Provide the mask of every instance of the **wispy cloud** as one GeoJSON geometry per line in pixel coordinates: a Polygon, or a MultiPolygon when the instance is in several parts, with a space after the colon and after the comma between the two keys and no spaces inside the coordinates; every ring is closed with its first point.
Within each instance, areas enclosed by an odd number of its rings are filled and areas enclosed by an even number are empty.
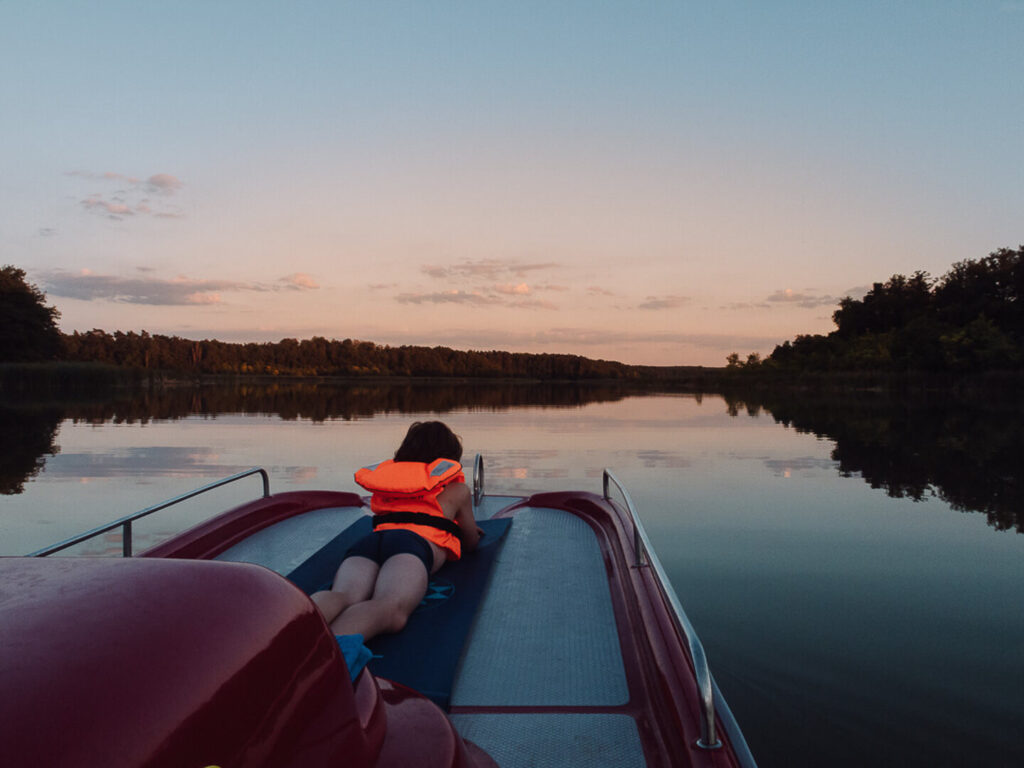
{"type": "Polygon", "coordinates": [[[282,287],[288,290],[312,290],[320,287],[312,277],[304,273],[295,273],[281,278],[277,281],[282,287]]]}
{"type": "Polygon", "coordinates": [[[67,175],[118,187],[110,191],[94,191],[79,201],[84,210],[119,221],[129,218],[149,216],[157,218],[184,218],[181,210],[169,204],[167,199],[177,193],[183,186],[181,180],[171,174],[157,173],[144,179],[113,172],[98,173],[80,170],[68,172],[67,175]],[[150,196],[156,197],[160,202],[155,205],[150,196]]]}
{"type": "MultiPolygon", "coordinates": [[[[406,292],[398,294],[395,298],[397,302],[407,304],[458,304],[472,306],[502,306],[517,309],[541,309],[556,310],[560,308],[554,303],[533,297],[534,292],[527,283],[499,285],[471,290],[452,289],[433,292],[406,292]]],[[[557,288],[546,287],[542,290],[557,290],[557,288]]]]}
{"type": "Polygon", "coordinates": [[[531,292],[529,285],[525,283],[514,284],[509,284],[499,285],[495,286],[495,290],[499,293],[510,295],[529,295],[531,292]]]}
{"type": "Polygon", "coordinates": [[[490,305],[503,303],[502,298],[495,296],[485,296],[483,293],[453,289],[453,290],[425,293],[402,293],[394,298],[400,303],[413,304],[441,304],[446,303],[476,305],[490,305]]]}
{"type": "MultiPolygon", "coordinates": [[[[480,260],[467,260],[446,265],[423,265],[420,269],[422,273],[432,278],[445,281],[454,287],[436,291],[406,291],[396,294],[395,301],[406,304],[460,304],[466,306],[501,306],[513,308],[540,309],[559,309],[554,303],[535,298],[536,293],[551,292],[565,292],[569,290],[568,286],[548,282],[538,283],[527,282],[527,277],[532,273],[556,268],[560,265],[551,262],[539,263],[524,263],[512,260],[484,259],[480,260]]],[[[387,287],[382,284],[375,287],[382,288],[387,287]]]]}
{"type": "Polygon", "coordinates": [[[793,304],[802,308],[815,308],[823,306],[835,305],[838,301],[834,296],[826,295],[816,295],[809,293],[795,291],[787,288],[776,291],[765,299],[765,302],[793,304]]]}
{"type": "Polygon", "coordinates": [[[145,183],[151,191],[166,194],[172,194],[182,187],[182,183],[179,179],[172,175],[163,173],[159,173],[149,177],[145,183]]]}
{"type": "Polygon", "coordinates": [[[484,259],[482,260],[469,260],[447,265],[425,265],[420,268],[423,273],[433,278],[439,279],[462,278],[472,278],[490,281],[497,281],[508,277],[525,278],[532,272],[555,268],[560,265],[552,262],[540,263],[522,263],[515,261],[505,261],[494,259],[484,259]]]}
{"type": "Polygon", "coordinates": [[[82,170],[68,171],[65,175],[95,180],[123,182],[129,184],[135,184],[142,183],[140,179],[113,172],[106,172],[100,173],[82,170]]]}
{"type": "Polygon", "coordinates": [[[675,308],[684,305],[690,301],[689,297],[677,295],[668,295],[664,296],[648,296],[645,301],[641,302],[637,308],[648,310],[658,310],[675,308]]]}
{"type": "Polygon", "coordinates": [[[509,302],[508,306],[518,309],[533,309],[558,310],[559,306],[549,301],[538,299],[520,299],[509,302]]]}
{"type": "Polygon", "coordinates": [[[311,290],[318,286],[306,275],[296,274],[285,277],[270,285],[254,282],[194,279],[182,276],[172,279],[163,279],[152,277],[139,277],[135,278],[95,274],[86,268],[76,273],[54,271],[43,273],[42,278],[48,294],[87,301],[110,301],[124,303],[150,305],[210,305],[223,303],[222,292],[252,291],[263,292],[286,290],[311,290]]]}
{"type": "Polygon", "coordinates": [[[144,187],[148,192],[153,193],[173,194],[183,186],[181,180],[171,174],[163,173],[158,173],[143,179],[114,172],[107,172],[99,173],[82,170],[69,171],[65,175],[106,182],[115,182],[122,186],[135,187],[144,187]]]}
{"type": "Polygon", "coordinates": [[[586,290],[588,295],[595,296],[614,297],[618,295],[611,291],[598,286],[588,286],[586,290]]]}

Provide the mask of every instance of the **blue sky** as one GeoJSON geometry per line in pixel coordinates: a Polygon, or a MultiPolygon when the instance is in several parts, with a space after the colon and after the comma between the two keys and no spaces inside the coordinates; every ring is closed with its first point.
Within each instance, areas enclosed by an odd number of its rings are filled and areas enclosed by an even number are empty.
{"type": "Polygon", "coordinates": [[[896,272],[942,274],[952,262],[1024,242],[1024,1],[908,2],[500,3],[0,2],[0,261],[25,268],[61,311],[64,330],[96,327],[237,340],[322,336],[402,343],[574,353],[641,363],[720,365],[729,352],[765,351],[798,333],[828,331],[836,301],[896,272]]]}

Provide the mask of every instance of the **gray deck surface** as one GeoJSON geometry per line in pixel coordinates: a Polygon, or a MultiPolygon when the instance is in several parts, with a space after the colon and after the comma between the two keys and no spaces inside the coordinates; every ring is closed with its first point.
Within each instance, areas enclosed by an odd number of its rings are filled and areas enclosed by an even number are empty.
{"type": "Polygon", "coordinates": [[[628,690],[604,563],[595,534],[581,518],[559,510],[531,507],[518,510],[496,562],[488,594],[479,612],[453,688],[452,707],[521,706],[522,713],[461,712],[450,717],[459,733],[488,752],[504,768],[589,768],[593,766],[642,766],[646,764],[636,723],[629,715],[596,711],[592,713],[529,712],[530,706],[618,706],[628,702],[628,690]]]}
{"type": "Polygon", "coordinates": [[[315,510],[283,520],[256,533],[217,556],[217,560],[254,563],[267,567],[283,575],[288,574],[351,524],[358,518],[368,513],[367,508],[349,507],[340,507],[315,510]]]}
{"type": "Polygon", "coordinates": [[[609,766],[617,768],[641,768],[646,765],[635,721],[626,714],[527,713],[523,714],[466,714],[452,715],[451,720],[462,737],[471,741],[483,749],[503,768],[564,768],[574,766],[590,768],[609,766]]]}
{"type": "Polygon", "coordinates": [[[489,591],[479,612],[453,690],[452,706],[621,705],[629,699],[605,568],[595,534],[583,520],[565,511],[531,507],[516,511],[511,529],[496,560],[489,591]]]}

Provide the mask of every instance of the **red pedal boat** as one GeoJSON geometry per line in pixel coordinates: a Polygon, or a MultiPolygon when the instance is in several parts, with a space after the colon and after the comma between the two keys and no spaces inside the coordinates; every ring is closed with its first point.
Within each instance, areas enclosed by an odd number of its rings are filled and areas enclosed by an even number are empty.
{"type": "Polygon", "coordinates": [[[443,568],[405,631],[370,647],[379,657],[352,678],[337,642],[306,595],[336,566],[349,535],[367,522],[367,501],[354,493],[312,490],[271,494],[265,470],[248,470],[27,556],[0,559],[0,741],[11,764],[50,766],[166,766],[175,768],[395,766],[484,767],[549,766],[755,766],[749,750],[709,671],[703,650],[655,555],[627,493],[607,470],[602,494],[568,491],[519,498],[484,494],[483,463],[478,455],[473,480],[476,516],[493,536],[488,553],[467,561],[465,573],[443,568]],[[132,522],[193,496],[252,475],[263,476],[263,495],[132,557],[132,522]],[[47,557],[95,535],[121,530],[125,558],[47,557]]]}

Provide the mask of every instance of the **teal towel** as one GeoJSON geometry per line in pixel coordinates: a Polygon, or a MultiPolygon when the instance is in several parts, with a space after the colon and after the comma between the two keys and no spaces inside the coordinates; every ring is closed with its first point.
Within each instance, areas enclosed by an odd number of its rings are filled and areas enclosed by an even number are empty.
{"type": "Polygon", "coordinates": [[[358,675],[373,656],[372,652],[363,644],[363,635],[358,634],[350,635],[335,635],[336,639],[350,673],[350,677],[353,682],[358,675]]]}

